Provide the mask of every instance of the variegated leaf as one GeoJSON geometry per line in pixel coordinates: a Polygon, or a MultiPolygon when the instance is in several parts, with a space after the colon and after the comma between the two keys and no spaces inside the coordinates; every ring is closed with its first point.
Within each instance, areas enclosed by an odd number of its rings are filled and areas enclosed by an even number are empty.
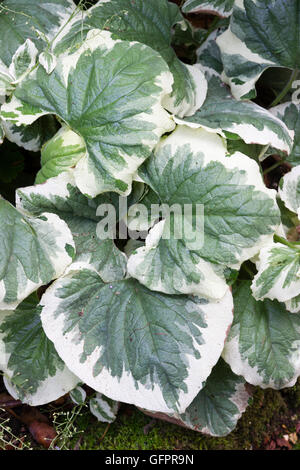
{"type": "Polygon", "coordinates": [[[86,395],[87,397],[85,390],[79,385],[73,389],[69,392],[69,395],[73,403],[80,405],[84,404],[86,400],[86,395]]]}
{"type": "Polygon", "coordinates": [[[148,415],[206,434],[219,437],[229,434],[235,427],[242,414],[247,407],[250,397],[250,395],[245,386],[245,381],[242,377],[235,375],[224,361],[220,359],[208,378],[204,387],[199,393],[183,414],[173,414],[153,413],[143,410],[148,415]]]}
{"type": "Polygon", "coordinates": [[[258,272],[254,278],[251,288],[254,296],[256,300],[262,300],[266,298],[278,300],[280,302],[285,302],[300,294],[300,247],[291,248],[280,243],[272,243],[261,250],[258,261],[256,263],[258,272]]]}
{"type": "Polygon", "coordinates": [[[273,239],[273,235],[280,222],[279,210],[275,202],[276,192],[266,188],[261,177],[259,167],[255,161],[239,153],[226,157],[226,148],[221,138],[216,134],[200,129],[193,129],[183,126],[179,126],[174,132],[157,146],[155,153],[143,166],[140,172],[142,178],[156,193],[162,203],[168,205],[171,214],[163,215],[163,220],[153,227],[146,240],[146,246],[138,249],[129,259],[128,268],[130,274],[151,289],[171,294],[190,293],[214,299],[223,297],[227,288],[223,272],[226,265],[237,270],[242,262],[258,253],[261,247],[273,239]],[[202,228],[200,214],[196,214],[197,206],[204,209],[204,219],[202,228]],[[185,203],[193,206],[193,216],[185,212],[185,203]],[[172,216],[175,221],[173,227],[172,216]]]}
{"type": "Polygon", "coordinates": [[[300,166],[297,166],[292,169],[292,171],[286,174],[282,179],[280,183],[279,192],[280,197],[283,201],[288,209],[298,215],[298,218],[300,218],[300,166]]]}
{"type": "Polygon", "coordinates": [[[9,67],[9,72],[12,77],[14,77],[14,83],[20,82],[31,70],[34,67],[38,53],[38,51],[34,43],[30,39],[26,39],[26,40],[16,51],[12,58],[12,62],[9,67]]]}
{"type": "MultiPolygon", "coordinates": [[[[287,102],[285,103],[274,107],[269,111],[273,114],[283,122],[284,122],[288,129],[294,132],[293,146],[290,152],[286,155],[282,155],[282,158],[293,166],[296,166],[300,164],[300,104],[296,104],[292,102],[287,102]]],[[[277,153],[271,149],[272,153],[277,153]]]]}
{"type": "Polygon", "coordinates": [[[8,202],[0,198],[0,308],[4,310],[12,310],[24,299],[41,285],[46,284],[62,274],[67,266],[71,263],[74,255],[74,243],[72,235],[66,223],[56,215],[48,213],[44,213],[35,218],[23,215],[8,202]]]}
{"type": "Polygon", "coordinates": [[[76,165],[81,158],[85,157],[86,153],[86,148],[83,140],[81,137],[66,126],[63,126],[56,134],[56,135],[43,146],[41,153],[41,169],[37,174],[35,182],[39,184],[44,182],[48,179],[54,177],[76,165]]]}
{"type": "MultiPolygon", "coordinates": [[[[126,215],[127,207],[124,207],[125,213],[121,213],[123,207],[119,207],[119,199],[117,193],[106,193],[93,199],[88,198],[81,193],[76,186],[72,172],[65,172],[57,177],[52,178],[45,183],[17,190],[17,207],[31,215],[38,216],[44,212],[56,214],[66,222],[74,238],[76,249],[76,260],[88,259],[106,282],[124,278],[126,271],[126,257],[116,246],[112,238],[100,239],[97,234],[97,225],[102,219],[103,214],[98,214],[98,206],[111,204],[115,210],[114,228],[119,219],[126,215]]],[[[124,203],[129,206],[139,198],[139,190],[137,187],[128,199],[124,198],[124,203]]]]}
{"type": "Polygon", "coordinates": [[[33,406],[41,405],[57,399],[71,390],[80,381],[67,368],[58,355],[51,341],[46,337],[41,324],[40,316],[41,308],[38,304],[37,294],[33,294],[22,302],[14,312],[8,311],[0,311],[0,368],[4,373],[4,379],[7,387],[12,396],[33,406]]]}
{"type": "Polygon", "coordinates": [[[41,150],[43,144],[54,136],[57,130],[57,122],[55,118],[51,115],[47,115],[40,118],[32,124],[27,126],[25,125],[17,126],[6,120],[2,121],[4,132],[6,137],[9,141],[18,145],[19,146],[24,148],[29,151],[37,152],[41,150]]]}
{"type": "Polygon", "coordinates": [[[170,116],[162,107],[162,100],[170,92],[173,79],[166,64],[157,53],[145,45],[112,39],[110,32],[94,30],[88,33],[88,37],[83,46],[73,55],[60,57],[54,71],[49,75],[41,66],[37,69],[17,87],[11,102],[2,106],[2,116],[18,125],[31,123],[44,114],[56,114],[84,139],[88,155],[79,161],[75,169],[76,184],[83,193],[93,197],[105,191],[115,191],[125,195],[130,193],[133,176],[137,169],[150,154],[162,134],[173,129],[174,124],[170,116]]]}
{"type": "Polygon", "coordinates": [[[223,357],[235,374],[241,375],[251,384],[266,388],[280,389],[294,385],[300,373],[300,317],[287,311],[284,304],[273,300],[256,301],[252,295],[250,287],[252,281],[241,281],[233,286],[234,308],[234,320],[226,342],[223,357]]]}
{"type": "Polygon", "coordinates": [[[39,62],[44,68],[48,74],[52,73],[52,72],[56,66],[57,62],[57,57],[52,53],[48,51],[43,51],[39,56],[39,62]]]}
{"type": "Polygon", "coordinates": [[[43,311],[41,316],[44,330],[63,360],[80,379],[95,390],[114,400],[130,403],[156,411],[169,412],[183,412],[199,392],[221,354],[226,336],[226,331],[232,320],[232,302],[230,290],[220,303],[210,303],[188,296],[170,296],[150,291],[135,280],[130,278],[120,281],[104,284],[98,274],[87,265],[76,267],[76,263],[60,279],[51,285],[42,298],[43,311]]]}
{"type": "Polygon", "coordinates": [[[209,73],[209,75],[216,75],[220,78],[223,71],[223,65],[220,50],[216,42],[216,39],[220,33],[218,30],[212,32],[209,36],[201,45],[196,51],[197,55],[197,63],[201,68],[202,71],[209,73]]]}
{"type": "Polygon", "coordinates": [[[72,0],[3,0],[0,6],[0,59],[8,68],[11,64],[15,53],[27,40],[33,42],[36,48],[41,52],[51,42],[68,20],[72,14],[76,10],[76,6],[72,0]]]}
{"type": "Polygon", "coordinates": [[[111,423],[115,421],[120,405],[120,403],[110,399],[104,396],[103,394],[97,393],[95,397],[91,398],[89,402],[89,407],[91,412],[100,422],[104,422],[111,423]]]}
{"type": "Polygon", "coordinates": [[[216,14],[222,17],[227,17],[231,15],[233,8],[235,0],[187,0],[184,4],[183,9],[184,13],[203,13],[216,14]]]}
{"type": "Polygon", "coordinates": [[[5,95],[9,95],[14,89],[15,88],[13,84],[14,80],[14,76],[11,75],[7,66],[2,62],[0,57],[0,102],[2,105],[2,100],[5,95]]]}
{"type": "Polygon", "coordinates": [[[213,75],[208,78],[208,93],[205,101],[202,107],[191,117],[185,118],[185,123],[189,123],[193,127],[203,127],[213,129],[220,134],[224,136],[224,131],[238,135],[248,144],[272,145],[275,148],[290,153],[293,145],[293,134],[282,121],[263,108],[250,101],[237,101],[228,90],[218,77],[213,75]]]}
{"type": "Polygon", "coordinates": [[[58,39],[54,48],[55,54],[59,54],[68,50],[76,49],[86,37],[88,31],[94,28],[107,30],[111,32],[114,38],[131,41],[136,41],[147,45],[158,52],[167,63],[174,78],[172,94],[164,99],[164,106],[171,112],[180,116],[191,115],[200,107],[205,98],[207,87],[203,74],[198,68],[187,65],[179,60],[171,46],[172,34],[172,28],[175,24],[179,24],[186,28],[185,21],[177,5],[164,0],[136,0],[132,2],[125,0],[112,0],[105,2],[100,0],[97,4],[88,10],[83,17],[79,17],[58,39]]]}
{"type": "Polygon", "coordinates": [[[286,308],[289,312],[294,313],[300,313],[300,295],[297,296],[285,302],[286,308]]]}
{"type": "Polygon", "coordinates": [[[299,0],[292,1],[280,0],[237,0],[235,4],[229,29],[218,38],[217,42],[221,50],[225,73],[225,79],[230,84],[233,94],[237,99],[249,97],[253,98],[256,94],[255,87],[256,82],[263,72],[269,67],[285,67],[292,70],[299,69],[300,63],[300,44],[298,30],[300,18],[299,0]]]}

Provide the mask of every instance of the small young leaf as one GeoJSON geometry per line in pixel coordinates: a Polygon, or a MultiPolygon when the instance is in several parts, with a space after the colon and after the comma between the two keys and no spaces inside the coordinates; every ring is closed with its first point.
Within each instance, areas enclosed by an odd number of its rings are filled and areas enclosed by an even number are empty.
{"type": "Polygon", "coordinates": [[[80,386],[79,385],[68,393],[71,399],[74,403],[78,405],[82,405],[85,402],[86,398],[86,393],[84,389],[80,386]]]}
{"type": "Polygon", "coordinates": [[[41,153],[41,162],[42,168],[37,174],[35,183],[39,184],[44,182],[48,179],[57,176],[61,173],[76,165],[80,159],[86,155],[86,148],[83,140],[81,137],[66,126],[63,126],[56,134],[56,135],[43,146],[41,153]]]}
{"type": "Polygon", "coordinates": [[[99,420],[97,421],[111,423],[115,421],[119,408],[120,404],[119,403],[104,396],[103,394],[97,393],[95,397],[90,399],[89,404],[90,410],[93,415],[99,420]]]}
{"type": "Polygon", "coordinates": [[[260,253],[258,262],[256,264],[258,271],[257,275],[254,277],[252,285],[252,292],[256,300],[262,300],[266,298],[275,299],[281,302],[287,301],[300,294],[300,250],[294,249],[279,243],[273,243],[262,249],[260,253]]]}
{"type": "Polygon", "coordinates": [[[26,74],[28,74],[35,64],[38,53],[38,51],[34,43],[28,38],[24,43],[24,44],[19,47],[13,56],[11,65],[9,67],[9,72],[14,79],[14,83],[18,83],[24,78],[26,74]]]}
{"type": "Polygon", "coordinates": [[[52,73],[57,63],[57,59],[55,55],[52,53],[48,51],[44,51],[46,52],[42,52],[39,56],[39,62],[44,68],[48,74],[52,73]]]}
{"type": "Polygon", "coordinates": [[[53,39],[75,10],[76,6],[72,0],[3,0],[0,5],[0,60],[8,67],[11,65],[14,55],[20,46],[22,46],[26,40],[32,41],[38,50],[42,51],[48,44],[53,39]]]}

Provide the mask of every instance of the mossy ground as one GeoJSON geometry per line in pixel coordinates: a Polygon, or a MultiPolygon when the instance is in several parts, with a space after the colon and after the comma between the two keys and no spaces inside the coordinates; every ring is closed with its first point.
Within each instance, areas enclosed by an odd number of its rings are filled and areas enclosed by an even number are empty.
{"type": "Polygon", "coordinates": [[[75,423],[78,433],[66,444],[70,449],[75,447],[79,450],[193,450],[241,450],[266,449],[270,440],[282,437],[283,435],[295,432],[297,424],[300,420],[300,384],[294,387],[280,392],[269,390],[254,389],[252,402],[240,420],[235,431],[225,437],[213,438],[162,421],[152,420],[134,407],[123,405],[120,410],[117,420],[110,425],[100,423],[90,415],[88,411],[82,411],[75,423]]]}

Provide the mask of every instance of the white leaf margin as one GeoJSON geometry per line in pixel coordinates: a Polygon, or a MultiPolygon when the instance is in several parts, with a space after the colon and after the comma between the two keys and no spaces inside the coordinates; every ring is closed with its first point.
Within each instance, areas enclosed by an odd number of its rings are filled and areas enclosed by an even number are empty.
{"type": "MultiPolygon", "coordinates": [[[[272,146],[289,154],[292,148],[295,132],[289,129],[281,119],[272,113],[273,120],[282,127],[290,138],[291,145],[279,138],[279,137],[272,129],[268,129],[265,125],[263,130],[257,129],[253,124],[245,123],[232,123],[222,129],[220,128],[214,128],[182,119],[175,116],[174,119],[175,123],[179,125],[185,125],[194,129],[202,128],[209,132],[218,134],[226,140],[226,135],[224,131],[239,135],[246,144],[256,144],[272,146]]],[[[256,110],[260,110],[259,111],[263,120],[264,115],[270,114],[268,111],[252,103],[256,110]]]]}
{"type": "MultiPolygon", "coordinates": [[[[216,301],[223,298],[228,288],[225,278],[217,274],[210,263],[200,258],[199,261],[194,267],[195,271],[199,269],[199,274],[204,276],[204,279],[197,283],[186,283],[183,277],[178,280],[178,290],[183,294],[190,294],[216,301]]],[[[137,268],[144,263],[144,258],[157,248],[162,237],[166,220],[162,220],[155,225],[149,232],[145,241],[145,246],[136,249],[134,253],[130,255],[127,265],[128,273],[152,290],[169,294],[177,294],[179,291],[171,291],[169,285],[163,282],[161,276],[157,272],[157,278],[150,285],[143,275],[137,275],[137,268]]]]}
{"type": "Polygon", "coordinates": [[[96,396],[90,399],[89,404],[90,412],[101,422],[111,423],[115,421],[118,411],[120,407],[120,402],[113,402],[111,406],[102,394],[96,392],[96,396]]]}
{"type": "Polygon", "coordinates": [[[175,104],[176,100],[176,93],[174,97],[171,93],[170,93],[165,96],[162,101],[163,107],[175,116],[181,118],[189,116],[193,116],[196,111],[201,107],[204,102],[206,98],[208,87],[207,81],[203,72],[199,64],[191,65],[186,64],[182,63],[181,65],[186,68],[190,76],[190,80],[192,89],[192,93],[191,102],[186,98],[178,105],[175,104]]]}
{"type": "MultiPolygon", "coordinates": [[[[185,414],[172,413],[168,414],[158,413],[144,409],[141,409],[141,411],[150,416],[156,419],[161,419],[170,423],[175,424],[188,429],[202,433],[209,436],[217,437],[221,437],[227,435],[231,432],[230,430],[225,434],[221,435],[212,431],[212,429],[208,426],[200,426],[191,420],[191,414],[187,415],[187,409],[185,414]]],[[[237,407],[237,413],[231,417],[233,423],[237,423],[248,406],[251,395],[247,389],[245,383],[237,383],[236,385],[234,394],[230,397],[230,401],[237,407]]]]}
{"type": "Polygon", "coordinates": [[[288,173],[283,177],[280,183],[279,191],[279,195],[285,204],[286,207],[291,211],[297,214],[298,218],[300,218],[300,165],[295,167],[288,173]]]}
{"type": "MultiPolygon", "coordinates": [[[[219,36],[216,41],[221,51],[221,55],[238,55],[242,56],[245,62],[252,62],[265,66],[258,74],[249,76],[240,76],[239,79],[245,83],[241,84],[236,84],[234,78],[227,77],[225,72],[222,73],[222,80],[230,86],[233,96],[238,100],[245,96],[250,92],[255,89],[255,84],[266,68],[278,65],[274,62],[263,58],[258,54],[251,51],[244,42],[239,39],[231,30],[230,26],[226,31],[219,36]]],[[[243,0],[235,3],[241,3],[243,7],[243,0]]]]}
{"type": "MultiPolygon", "coordinates": [[[[271,388],[276,390],[283,388],[283,387],[278,387],[273,380],[269,380],[268,383],[264,383],[263,378],[259,373],[257,366],[253,367],[248,363],[247,359],[243,359],[239,351],[239,339],[238,341],[239,329],[237,324],[235,331],[231,328],[230,336],[230,340],[227,340],[222,354],[223,359],[229,364],[233,372],[237,375],[243,376],[247,382],[255,386],[258,386],[263,389],[271,388]]],[[[292,344],[292,348],[295,352],[289,357],[289,361],[293,366],[295,372],[293,377],[289,382],[284,384],[284,389],[286,388],[294,386],[300,374],[300,339],[292,344]]]]}
{"type": "MultiPolygon", "coordinates": [[[[286,279],[287,273],[291,266],[289,263],[285,268],[281,270],[281,273],[265,295],[261,297],[258,294],[260,287],[256,283],[266,269],[270,268],[270,263],[272,263],[272,249],[278,249],[289,250],[289,248],[279,243],[273,243],[265,247],[260,251],[259,258],[256,262],[256,265],[258,272],[253,279],[251,287],[252,293],[255,299],[259,301],[268,298],[272,300],[276,299],[280,302],[285,302],[290,300],[300,294],[300,269],[296,274],[295,279],[286,287],[283,286],[286,279]]],[[[295,251],[295,257],[298,255],[295,251]]]]}
{"type": "MultiPolygon", "coordinates": [[[[163,412],[173,412],[166,403],[159,386],[155,384],[153,388],[140,384],[138,389],[135,381],[129,372],[123,371],[121,378],[113,377],[106,368],[96,378],[93,374],[92,367],[99,357],[99,350],[95,350],[89,357],[90,368],[86,363],[81,363],[79,359],[83,351],[83,343],[77,341],[79,334],[78,328],[76,328],[66,336],[62,333],[64,329],[64,319],[62,314],[56,317],[55,313],[60,303],[60,298],[56,297],[55,292],[62,284],[66,276],[71,277],[75,273],[85,268],[95,272],[94,268],[87,263],[78,262],[73,264],[66,270],[65,275],[51,285],[41,299],[42,310],[41,319],[44,330],[49,339],[53,342],[59,355],[73,373],[89,386],[95,390],[114,400],[136,405],[144,408],[146,403],[147,408],[163,412]]],[[[229,287],[223,299],[218,302],[199,305],[199,310],[204,312],[206,322],[208,326],[202,330],[203,344],[195,346],[201,355],[199,361],[192,355],[187,356],[190,370],[198,370],[200,374],[190,374],[185,381],[188,392],[180,391],[178,402],[179,413],[183,413],[204,385],[205,381],[221,355],[228,332],[233,319],[233,299],[229,287]]],[[[193,303],[192,308],[196,308],[193,303]]]]}
{"type": "Polygon", "coordinates": [[[233,8],[230,10],[225,11],[225,7],[220,5],[215,6],[217,5],[212,1],[204,1],[198,0],[198,2],[195,0],[187,0],[184,5],[183,7],[183,11],[188,14],[193,13],[194,13],[217,14],[218,16],[226,18],[230,16],[232,14],[233,8]],[[198,4],[196,7],[197,2],[198,4]]]}
{"type": "Polygon", "coordinates": [[[12,58],[12,62],[9,67],[9,72],[15,79],[14,84],[21,82],[24,77],[29,73],[34,66],[38,55],[38,51],[34,43],[28,38],[17,50],[12,58]],[[16,67],[19,57],[25,53],[27,53],[30,58],[30,62],[28,63],[27,70],[20,75],[18,73],[16,67]]]}
{"type": "MultiPolygon", "coordinates": [[[[28,223],[34,225],[37,237],[41,236],[41,241],[45,232],[51,232],[55,226],[56,239],[55,237],[56,248],[53,252],[53,247],[44,247],[55,272],[54,279],[62,275],[67,267],[72,263],[72,259],[65,249],[67,244],[75,250],[75,244],[70,230],[66,223],[54,214],[45,212],[39,217],[45,217],[47,221],[44,220],[26,216],[28,219],[28,223]],[[39,233],[39,227],[41,228],[39,233]]],[[[18,263],[17,276],[19,283],[19,287],[16,302],[6,303],[4,300],[6,294],[6,290],[4,280],[0,280],[0,310],[13,310],[27,297],[44,283],[40,280],[37,284],[26,277],[22,266],[18,263]]]]}
{"type": "MultiPolygon", "coordinates": [[[[40,384],[36,392],[32,394],[27,393],[24,399],[22,397],[22,402],[32,406],[39,406],[54,401],[67,393],[75,387],[79,383],[79,379],[65,366],[62,370],[58,369],[56,374],[52,377],[50,376],[40,384]]],[[[11,380],[15,372],[9,368],[8,365],[10,354],[6,352],[5,344],[3,340],[4,334],[0,332],[0,368],[4,373],[4,383],[11,396],[16,399],[20,399],[17,388],[16,388],[11,380]]],[[[0,311],[0,318],[2,324],[6,317],[12,315],[12,311],[0,311]]]]}

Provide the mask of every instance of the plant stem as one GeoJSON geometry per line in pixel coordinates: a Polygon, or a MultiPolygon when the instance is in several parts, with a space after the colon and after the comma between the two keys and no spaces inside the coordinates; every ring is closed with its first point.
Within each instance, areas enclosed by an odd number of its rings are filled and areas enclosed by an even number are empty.
{"type": "Polygon", "coordinates": [[[210,26],[207,31],[206,36],[205,34],[204,38],[201,43],[200,46],[206,41],[209,36],[216,28],[217,25],[220,19],[217,15],[212,22],[210,26]]]}
{"type": "Polygon", "coordinates": [[[297,77],[298,73],[298,69],[295,69],[291,74],[291,76],[288,82],[284,88],[277,96],[273,102],[271,103],[270,108],[274,107],[278,104],[279,104],[281,100],[285,97],[292,87],[293,83],[297,77]]]}
{"type": "Polygon", "coordinates": [[[289,247],[290,248],[298,250],[300,247],[300,242],[296,243],[298,242],[291,243],[289,242],[285,239],[275,234],[274,237],[274,241],[280,243],[289,247]]]}
{"type": "Polygon", "coordinates": [[[263,172],[263,175],[267,175],[268,174],[277,168],[284,163],[281,160],[275,163],[275,164],[268,168],[263,172]]]}
{"type": "Polygon", "coordinates": [[[255,275],[255,273],[251,270],[249,266],[245,265],[244,264],[243,268],[250,276],[251,280],[255,275]]]}

